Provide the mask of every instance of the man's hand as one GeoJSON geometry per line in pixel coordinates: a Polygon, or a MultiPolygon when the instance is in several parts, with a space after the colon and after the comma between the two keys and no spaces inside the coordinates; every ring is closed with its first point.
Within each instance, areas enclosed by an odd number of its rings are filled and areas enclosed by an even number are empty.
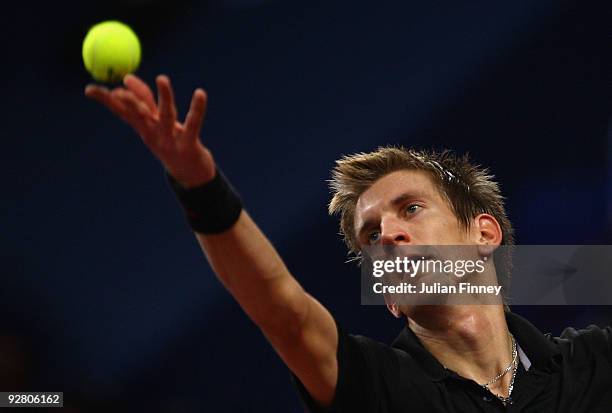
{"type": "Polygon", "coordinates": [[[199,136],[207,105],[207,96],[204,90],[198,88],[194,91],[189,111],[183,123],[177,122],[177,112],[170,81],[167,76],[161,75],[155,78],[159,95],[157,104],[149,86],[136,76],[129,74],[124,79],[124,87],[117,87],[112,90],[96,85],[88,85],[85,90],[85,95],[101,103],[135,129],[145,144],[174,178],[186,188],[199,186],[213,179],[215,172],[215,164],[211,153],[201,142],[199,136]]]}

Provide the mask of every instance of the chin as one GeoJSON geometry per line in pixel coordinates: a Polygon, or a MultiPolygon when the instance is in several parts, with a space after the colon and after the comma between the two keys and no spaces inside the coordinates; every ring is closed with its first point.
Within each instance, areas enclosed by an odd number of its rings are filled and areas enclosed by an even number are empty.
{"type": "Polygon", "coordinates": [[[418,318],[424,315],[431,314],[433,313],[438,314],[442,313],[446,309],[453,307],[448,305],[428,304],[411,304],[409,305],[401,305],[399,308],[403,315],[409,318],[418,318]]]}

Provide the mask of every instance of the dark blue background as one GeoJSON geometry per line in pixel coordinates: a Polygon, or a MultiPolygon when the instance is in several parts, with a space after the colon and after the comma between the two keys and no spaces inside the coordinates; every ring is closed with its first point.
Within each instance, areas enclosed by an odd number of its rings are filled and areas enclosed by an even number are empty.
{"type": "MultiPolygon", "coordinates": [[[[90,80],[81,63],[81,42],[90,24],[114,17],[131,24],[141,37],[144,56],[138,74],[151,84],[158,73],[167,73],[174,82],[180,112],[184,115],[193,88],[203,86],[211,98],[203,138],[244,198],[247,207],[304,287],[323,302],[347,330],[389,342],[402,326],[381,308],[360,307],[358,269],[348,264],[335,219],[326,215],[328,173],[339,156],[391,143],[469,151],[477,162],[490,167],[501,183],[520,244],[609,244],[612,239],[612,141],[609,130],[612,90],[610,3],[548,0],[510,2],[290,1],[238,0],[222,2],[119,0],[64,6],[54,3],[17,5],[7,26],[8,53],[14,63],[3,85],[5,110],[3,218],[0,358],[6,366],[1,390],[65,391],[66,404],[78,411],[300,411],[288,372],[263,337],[216,280],[190,232],[156,162],[129,127],[83,96],[83,88],[90,80]]],[[[559,334],[566,325],[610,324],[612,311],[606,307],[514,307],[544,331],[559,334]]]]}

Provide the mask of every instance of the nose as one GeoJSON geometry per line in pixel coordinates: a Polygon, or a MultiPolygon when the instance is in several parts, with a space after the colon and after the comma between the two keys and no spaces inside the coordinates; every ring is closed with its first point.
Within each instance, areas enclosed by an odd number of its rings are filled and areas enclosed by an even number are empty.
{"type": "Polygon", "coordinates": [[[384,245],[394,245],[409,244],[411,240],[409,235],[405,227],[406,223],[402,222],[396,218],[390,217],[381,221],[381,243],[384,245]]]}

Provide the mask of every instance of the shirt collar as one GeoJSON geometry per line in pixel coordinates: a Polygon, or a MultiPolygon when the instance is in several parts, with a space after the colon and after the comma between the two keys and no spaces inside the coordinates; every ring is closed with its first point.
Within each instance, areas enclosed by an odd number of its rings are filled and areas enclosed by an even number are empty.
{"type": "MultiPolygon", "coordinates": [[[[549,335],[544,335],[534,326],[524,318],[511,312],[505,312],[506,320],[510,331],[514,336],[529,359],[533,367],[539,370],[548,371],[554,370],[558,365],[560,354],[549,335]]],[[[392,344],[392,347],[404,351],[410,355],[432,381],[439,381],[451,376],[452,372],[444,367],[422,344],[418,338],[410,328],[406,326],[392,344]]]]}
{"type": "Polygon", "coordinates": [[[526,319],[512,312],[506,312],[506,320],[510,331],[514,336],[529,359],[533,367],[539,370],[546,371],[556,370],[562,358],[561,354],[556,344],[552,339],[550,334],[544,334],[541,332],[526,319]]]}

